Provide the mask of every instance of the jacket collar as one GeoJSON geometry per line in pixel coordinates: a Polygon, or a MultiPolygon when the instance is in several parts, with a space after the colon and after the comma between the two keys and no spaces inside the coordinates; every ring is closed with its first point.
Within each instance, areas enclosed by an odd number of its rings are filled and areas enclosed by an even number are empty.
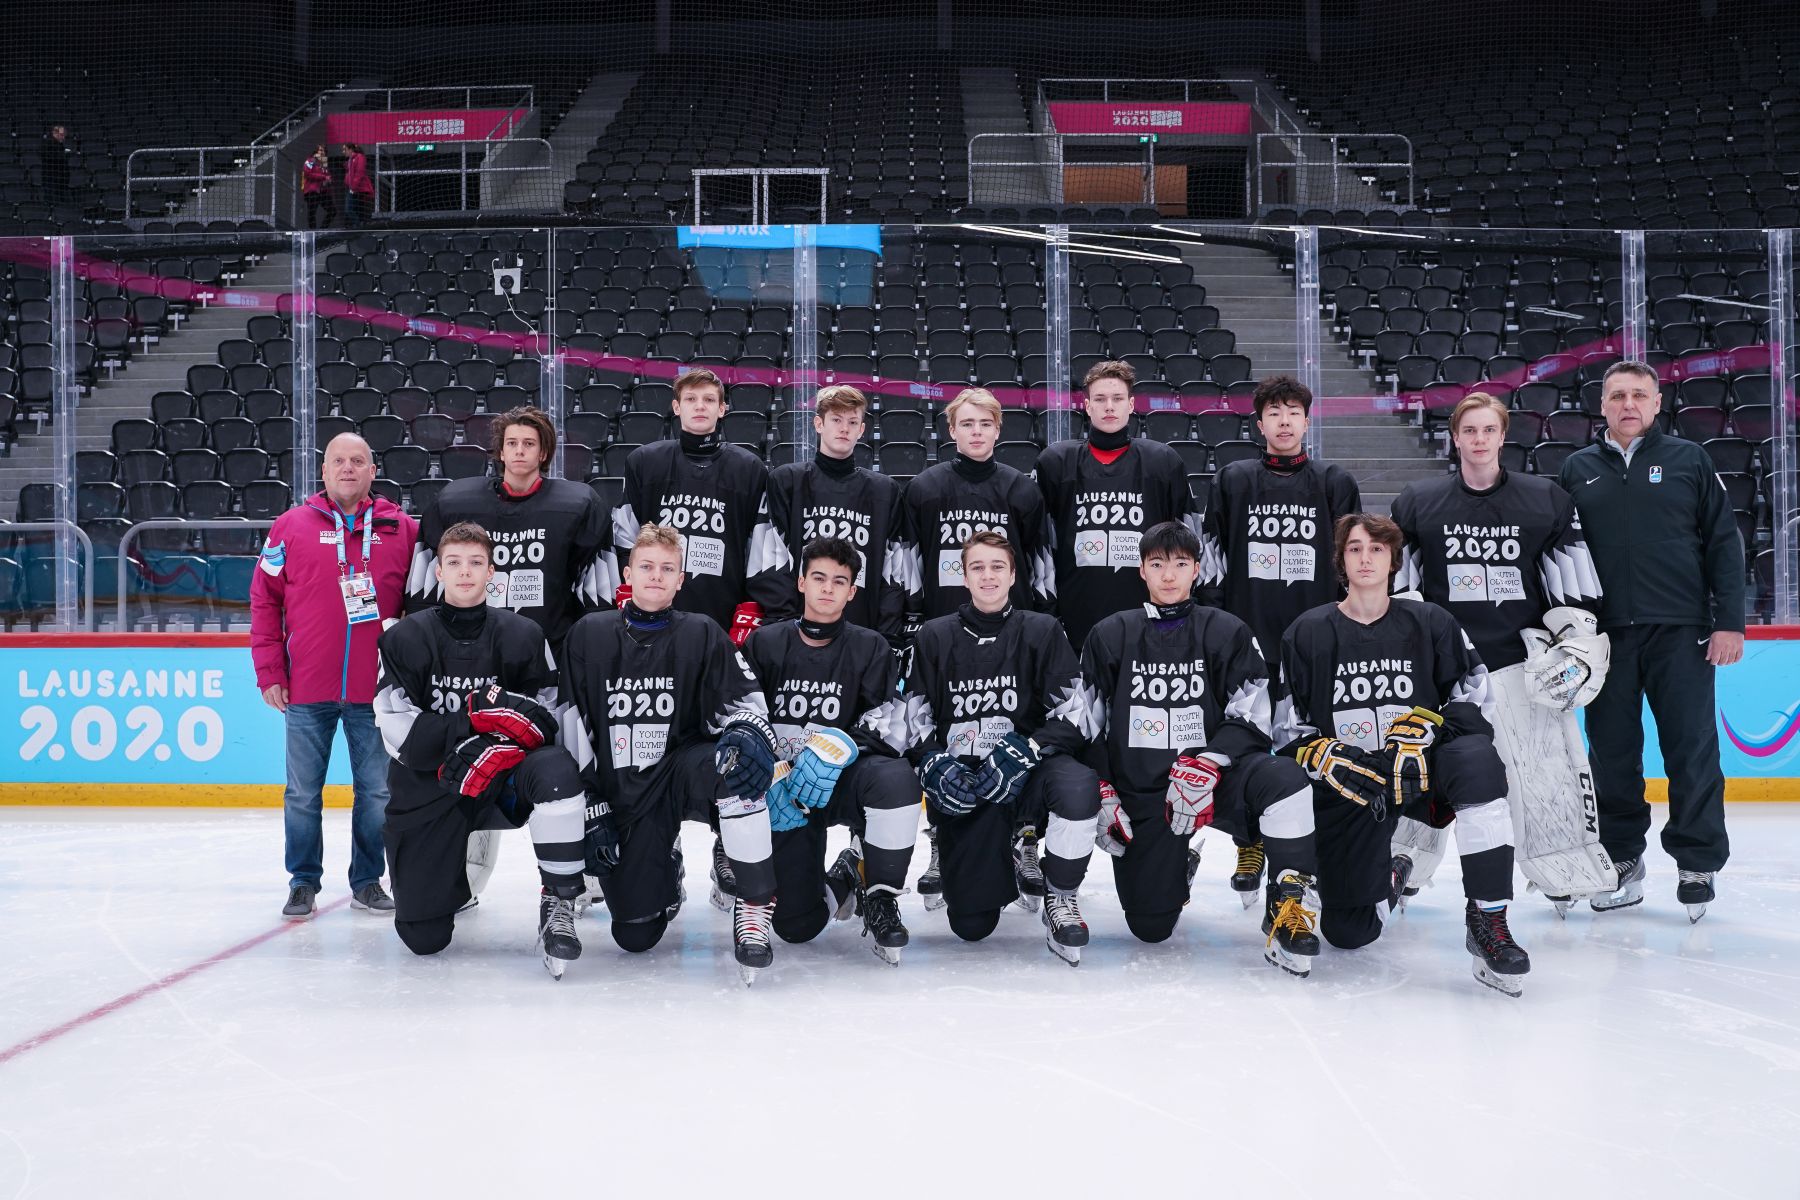
{"type": "MultiPolygon", "coordinates": [[[[1631,452],[1633,457],[1660,441],[1664,436],[1659,426],[1653,421],[1639,438],[1631,452]]],[[[1624,458],[1624,450],[1613,439],[1610,431],[1604,431],[1597,443],[1603,451],[1624,458]]]]}
{"type": "MultiPolygon", "coordinates": [[[[382,497],[371,494],[355,512],[354,519],[360,522],[366,514],[379,525],[396,523],[398,509],[382,497]]],[[[324,491],[320,490],[305,502],[305,506],[334,521],[333,514],[342,512],[324,491]]]]}

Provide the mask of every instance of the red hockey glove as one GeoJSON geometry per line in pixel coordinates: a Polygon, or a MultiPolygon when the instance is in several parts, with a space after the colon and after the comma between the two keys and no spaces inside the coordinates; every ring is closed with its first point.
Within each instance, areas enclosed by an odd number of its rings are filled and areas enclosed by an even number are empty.
{"type": "Polygon", "coordinates": [[[507,739],[524,749],[537,749],[556,734],[556,722],[549,709],[530,697],[503,688],[496,684],[471,692],[467,699],[467,713],[471,729],[477,733],[490,733],[507,739]]]}
{"type": "Polygon", "coordinates": [[[458,743],[449,753],[437,774],[442,784],[464,796],[478,799],[483,798],[505,775],[523,761],[526,751],[492,734],[476,734],[458,743]]]}
{"type": "Polygon", "coordinates": [[[1133,836],[1132,826],[1128,815],[1122,807],[1116,789],[1109,782],[1102,780],[1099,785],[1101,805],[1096,834],[1096,845],[1105,852],[1116,857],[1123,855],[1133,836]]]}
{"type": "Polygon", "coordinates": [[[734,646],[741,649],[749,637],[763,622],[763,610],[759,604],[748,600],[739,604],[736,608],[729,633],[730,639],[734,646]]]}
{"type": "Polygon", "coordinates": [[[615,590],[613,601],[615,609],[622,609],[627,601],[632,598],[632,589],[629,583],[621,583],[615,590]]]}
{"type": "Polygon", "coordinates": [[[1221,768],[1212,759],[1202,756],[1180,755],[1171,766],[1166,797],[1167,806],[1166,815],[1171,831],[1178,837],[1190,836],[1197,829],[1211,824],[1213,816],[1213,793],[1221,777],[1221,768]]]}

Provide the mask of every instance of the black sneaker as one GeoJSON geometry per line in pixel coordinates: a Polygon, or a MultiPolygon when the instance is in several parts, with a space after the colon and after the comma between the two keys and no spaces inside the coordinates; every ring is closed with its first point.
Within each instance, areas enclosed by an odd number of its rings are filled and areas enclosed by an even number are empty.
{"type": "Polygon", "coordinates": [[[351,908],[379,913],[392,913],[395,908],[394,902],[381,886],[379,882],[372,882],[356,890],[351,897],[351,908]]]}
{"type": "Polygon", "coordinates": [[[318,889],[307,885],[297,885],[292,887],[286,904],[282,911],[284,919],[297,921],[310,919],[315,913],[315,899],[318,889]]]}

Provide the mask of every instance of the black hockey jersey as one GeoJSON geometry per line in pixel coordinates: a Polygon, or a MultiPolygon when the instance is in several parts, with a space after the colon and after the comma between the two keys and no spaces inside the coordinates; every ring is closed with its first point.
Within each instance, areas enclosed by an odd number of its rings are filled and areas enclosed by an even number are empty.
{"type": "Polygon", "coordinates": [[[1152,619],[1156,609],[1147,605],[1106,617],[1090,633],[1082,655],[1082,670],[1090,689],[1100,736],[1088,761],[1123,794],[1162,797],[1167,787],[1169,770],[1176,756],[1204,751],[1231,760],[1269,752],[1272,716],[1269,669],[1247,625],[1226,611],[1193,605],[1185,618],[1171,622],[1152,619]]]}
{"type": "Polygon", "coordinates": [[[457,794],[441,786],[435,775],[450,750],[473,733],[464,708],[469,693],[492,683],[531,697],[553,710],[557,702],[556,674],[542,629],[526,616],[490,605],[475,636],[465,639],[455,636],[437,606],[396,620],[383,631],[379,644],[379,674],[373,712],[390,758],[388,818],[399,829],[434,819],[457,801],[457,794]]]}
{"type": "Polygon", "coordinates": [[[438,540],[451,525],[468,520],[480,525],[492,537],[495,574],[488,588],[488,604],[518,612],[539,624],[554,650],[571,625],[585,613],[611,607],[620,577],[612,546],[611,516],[593,489],[576,481],[545,478],[532,493],[516,497],[506,492],[499,478],[469,478],[453,481],[426,505],[419,522],[420,536],[407,581],[407,610],[415,613],[439,602],[443,590],[434,573],[438,540]]]}
{"type": "Polygon", "coordinates": [[[614,514],[614,540],[619,563],[625,564],[642,523],[656,523],[674,528],[685,537],[685,580],[674,602],[677,609],[710,617],[723,629],[730,629],[737,605],[752,600],[768,612],[781,612],[794,592],[789,554],[770,521],[767,493],[768,472],[764,463],[748,451],[727,442],[705,456],[688,455],[677,438],[643,445],[626,458],[625,503],[614,514]]]}
{"type": "MultiPolygon", "coordinates": [[[[917,560],[906,539],[898,484],[886,476],[861,468],[842,478],[825,473],[815,462],[786,464],[770,472],[768,491],[770,520],[782,537],[791,561],[789,579],[797,579],[804,545],[817,537],[836,536],[849,541],[864,558],[856,583],[859,592],[845,608],[845,619],[854,624],[876,630],[895,643],[900,639],[907,596],[919,586],[910,573],[917,560]]],[[[803,607],[793,587],[775,617],[799,617],[803,607]]]]}
{"type": "Polygon", "coordinates": [[[575,758],[590,795],[608,800],[629,824],[644,801],[667,785],[675,764],[674,752],[694,741],[716,736],[732,713],[746,710],[767,718],[767,707],[753,673],[716,622],[700,614],[672,612],[667,626],[654,630],[633,629],[617,610],[585,616],[571,631],[562,653],[562,743],[575,758]]]}
{"type": "Polygon", "coordinates": [[[1444,715],[1447,732],[1492,734],[1490,690],[1487,671],[1469,638],[1447,611],[1429,602],[1394,599],[1383,618],[1367,626],[1344,615],[1335,603],[1317,607],[1295,620],[1282,641],[1273,736],[1274,745],[1284,752],[1297,742],[1323,734],[1368,750],[1378,749],[1395,717],[1419,705],[1444,715]]]}
{"type": "Polygon", "coordinates": [[[1212,481],[1203,523],[1200,595],[1202,602],[1221,607],[1247,623],[1266,654],[1273,656],[1288,625],[1302,613],[1342,595],[1334,565],[1334,529],[1337,518],[1360,510],[1360,495],[1355,479],[1340,466],[1309,461],[1290,473],[1276,472],[1257,459],[1229,463],[1212,481]]]}
{"type": "Polygon", "coordinates": [[[1054,593],[1054,570],[1048,550],[1043,497],[1036,484],[1021,472],[992,460],[977,464],[958,456],[950,462],[940,462],[912,479],[903,495],[906,537],[918,555],[911,575],[919,580],[920,594],[908,607],[926,620],[953,614],[970,596],[963,583],[961,553],[964,542],[975,533],[989,528],[1006,534],[1015,551],[1017,577],[1011,598],[1016,607],[1045,609],[1054,593]]]}
{"type": "Polygon", "coordinates": [[[1140,438],[1132,440],[1122,455],[1107,465],[1093,455],[1086,440],[1065,440],[1046,448],[1037,461],[1036,478],[1046,506],[1054,566],[1056,609],[1074,646],[1081,647],[1093,626],[1104,617],[1145,603],[1149,597],[1139,572],[1138,542],[1146,530],[1167,520],[1187,521],[1198,535],[1201,523],[1191,499],[1184,465],[1178,454],[1162,443],[1140,438]]]}
{"type": "Polygon", "coordinates": [[[1079,663],[1057,620],[1048,614],[1013,609],[1004,614],[981,614],[965,603],[958,612],[926,622],[917,635],[905,690],[911,759],[917,765],[929,752],[945,750],[971,763],[985,759],[1004,735],[1016,730],[1037,741],[1042,748],[1079,756],[1096,733],[1096,705],[1081,674],[1079,663]]]}
{"type": "Polygon", "coordinates": [[[765,625],[751,634],[743,649],[769,708],[783,758],[793,758],[813,729],[832,726],[848,733],[863,751],[890,757],[906,751],[905,706],[899,695],[896,665],[888,642],[874,631],[845,622],[827,646],[811,647],[802,639],[796,620],[765,625]]]}
{"type": "Polygon", "coordinates": [[[1546,609],[1565,604],[1599,614],[1602,588],[1571,498],[1546,477],[1503,471],[1498,485],[1482,493],[1469,489],[1459,473],[1410,485],[1397,498],[1391,513],[1405,536],[1404,560],[1393,584],[1396,592],[1417,588],[1425,599],[1445,607],[1466,631],[1488,669],[1497,670],[1524,661],[1527,652],[1520,631],[1540,626],[1546,609]]]}

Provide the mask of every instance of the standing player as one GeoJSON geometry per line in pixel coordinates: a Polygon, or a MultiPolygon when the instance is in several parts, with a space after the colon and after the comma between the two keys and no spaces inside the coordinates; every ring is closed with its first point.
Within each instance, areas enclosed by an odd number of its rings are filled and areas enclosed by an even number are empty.
{"type": "MultiPolygon", "coordinates": [[[[578,481],[546,478],[543,471],[554,455],[557,436],[549,415],[529,405],[507,411],[494,422],[491,452],[502,472],[498,478],[469,478],[453,481],[424,508],[407,584],[407,612],[427,611],[442,599],[442,587],[435,568],[435,549],[445,530],[461,522],[478,523],[493,541],[493,571],[486,602],[528,618],[540,626],[554,655],[569,629],[582,614],[611,606],[619,582],[609,514],[592,488],[578,481]]],[[[467,852],[473,904],[494,870],[500,842],[497,829],[474,829],[467,852]]]]}
{"type": "Polygon", "coordinates": [[[1347,598],[1305,613],[1288,629],[1280,649],[1281,679],[1273,741],[1283,754],[1292,754],[1312,779],[1319,864],[1320,932],[1336,948],[1355,949],[1376,940],[1399,895],[1389,845],[1401,814],[1441,826],[1456,820],[1465,894],[1465,944],[1479,982],[1514,996],[1531,964],[1508,930],[1506,906],[1512,894],[1513,846],[1504,767],[1493,747],[1487,672],[1466,635],[1445,610],[1427,602],[1389,597],[1404,543],[1397,525],[1384,517],[1352,513],[1336,526],[1334,563],[1347,582],[1347,598]]]}
{"type": "Polygon", "coordinates": [[[1266,961],[1305,977],[1319,948],[1315,919],[1312,787],[1305,773],[1291,761],[1269,755],[1271,708],[1268,667],[1247,626],[1231,614],[1198,606],[1192,600],[1200,547],[1193,530],[1172,520],[1153,527],[1142,537],[1140,575],[1150,598],[1142,607],[1108,616],[1095,626],[1083,649],[1083,673],[1092,690],[1100,736],[1093,749],[1102,780],[1098,845],[1113,856],[1114,880],[1129,929],[1141,940],[1154,943],[1169,938],[1190,895],[1189,838],[1210,823],[1241,837],[1253,823],[1260,828],[1270,864],[1263,925],[1266,961]]]}
{"type": "Polygon", "coordinates": [[[575,624],[565,644],[562,665],[563,741],[576,758],[588,796],[587,865],[602,887],[616,944],[632,953],[655,947],[681,905],[680,860],[669,853],[684,818],[712,823],[714,816],[737,886],[733,923],[735,955],[747,984],[774,959],[770,935],[775,887],[766,796],[776,759],[775,734],[754,677],[715,621],[672,607],[683,584],[681,535],[664,525],[643,525],[628,556],[627,582],[632,591],[617,611],[591,614],[575,624]]]}
{"type": "MultiPolygon", "coordinates": [[[[768,488],[770,518],[793,561],[798,562],[802,549],[816,538],[842,537],[858,550],[860,566],[854,583],[855,593],[842,615],[852,624],[878,631],[896,648],[900,647],[907,594],[918,586],[908,576],[915,560],[904,538],[899,486],[887,476],[856,466],[853,452],[864,431],[868,401],[862,392],[849,384],[823,388],[816,396],[813,424],[820,443],[812,462],[785,464],[770,472],[768,488]]],[[[796,597],[790,595],[781,606],[784,614],[797,615],[796,597]]]]}
{"type": "Polygon", "coordinates": [[[914,647],[906,694],[912,758],[937,821],[944,894],[951,930],[965,940],[981,940],[995,929],[1002,909],[1021,895],[1018,848],[1007,854],[1017,823],[1045,829],[1042,874],[1047,888],[1042,917],[1050,950],[1074,966],[1089,935],[1077,897],[1092,852],[1099,797],[1097,775],[1077,759],[1097,732],[1092,699],[1068,640],[1053,616],[1017,609],[1011,602],[1017,575],[1013,545],[1000,530],[985,530],[970,537],[962,553],[971,597],[956,613],[924,623],[914,647]]]}
{"type": "Polygon", "coordinates": [[[676,529],[685,543],[684,583],[678,599],[681,610],[711,617],[738,647],[762,621],[764,612],[789,602],[792,585],[792,559],[770,520],[767,494],[768,472],[764,463],[745,448],[721,442],[718,424],[725,411],[724,388],[716,373],[693,367],[675,379],[672,410],[680,425],[680,438],[644,445],[627,456],[624,505],[614,515],[614,540],[618,555],[628,556],[645,521],[676,529]]]}
{"type": "MultiPolygon", "coordinates": [[[[769,624],[753,633],[743,649],[771,710],[779,754],[793,769],[770,788],[769,803],[778,904],[773,931],[789,943],[812,940],[832,917],[842,920],[859,911],[876,955],[895,966],[909,938],[898,908],[918,831],[920,783],[906,758],[906,717],[897,688],[895,657],[877,632],[848,622],[846,612],[856,597],[861,555],[846,539],[830,537],[813,540],[801,550],[802,570],[798,588],[805,605],[800,619],[769,624]],[[832,824],[854,829],[851,845],[826,872],[826,834],[832,824]]],[[[715,849],[715,883],[730,868],[715,849]]]]}
{"type": "Polygon", "coordinates": [[[1038,458],[1035,474],[1047,509],[1054,558],[1056,606],[1072,645],[1081,648],[1091,628],[1104,617],[1143,605],[1148,595],[1139,567],[1138,543],[1144,531],[1166,521],[1185,521],[1197,528],[1200,522],[1189,493],[1185,467],[1178,454],[1162,443],[1128,437],[1127,429],[1134,412],[1135,371],[1127,362],[1096,363],[1083,380],[1089,427],[1087,440],[1065,440],[1048,447],[1038,458]]]}
{"type": "MultiPolygon", "coordinates": [[[[928,468],[909,483],[902,498],[906,538],[915,556],[907,577],[918,580],[918,593],[909,599],[908,627],[953,614],[971,595],[963,576],[965,542],[977,532],[997,531],[1009,540],[1018,569],[1010,601],[1019,608],[1048,609],[1055,585],[1043,496],[1034,481],[1014,468],[992,461],[1002,420],[1001,405],[987,389],[969,388],[960,392],[946,408],[946,420],[958,452],[953,459],[928,468]]],[[[928,910],[941,906],[942,886],[934,813],[928,813],[931,860],[919,881],[919,889],[928,910]]],[[[1042,895],[1034,839],[1026,840],[1020,830],[1032,895],[1042,895]]]]}
{"type": "MultiPolygon", "coordinates": [[[[1336,599],[1341,592],[1330,568],[1334,522],[1362,507],[1357,482],[1344,468],[1312,460],[1303,447],[1313,398],[1309,389],[1291,376],[1277,375],[1262,380],[1251,397],[1258,426],[1266,443],[1262,458],[1231,463],[1214,475],[1203,520],[1200,601],[1224,609],[1249,625],[1263,653],[1272,659],[1289,624],[1302,613],[1336,599]]],[[[1254,903],[1264,864],[1263,846],[1253,837],[1236,840],[1239,858],[1230,883],[1247,908],[1254,903]]]]}
{"type": "Polygon", "coordinates": [[[472,896],[464,855],[472,829],[529,825],[542,883],[538,936],[546,967],[556,979],[582,951],[575,929],[575,902],[583,889],[583,788],[574,760],[556,741],[555,674],[544,634],[534,622],[488,602],[494,571],[489,537],[479,525],[458,523],[445,530],[435,547],[433,571],[441,600],[435,607],[391,622],[380,640],[381,677],[375,702],[377,723],[390,756],[390,799],[384,833],[393,878],[397,933],[414,954],[435,954],[450,944],[456,914],[472,896]]]}
{"type": "MultiPolygon", "coordinates": [[[[1495,745],[1507,769],[1519,868],[1551,900],[1560,916],[1581,896],[1611,893],[1617,885],[1613,864],[1600,844],[1594,791],[1579,728],[1572,711],[1599,691],[1607,666],[1607,637],[1595,631],[1602,590],[1571,498],[1549,478],[1505,471],[1498,462],[1510,415],[1505,405],[1484,392],[1465,396],[1451,415],[1451,435],[1460,460],[1456,473],[1410,485],[1395,501],[1392,516],[1406,540],[1404,561],[1393,583],[1397,592],[1416,588],[1425,599],[1444,607],[1465,630],[1488,671],[1494,699],[1495,745]]],[[[1393,850],[1410,875],[1409,896],[1428,881],[1444,851],[1445,832],[1403,816],[1393,850]]]]}

